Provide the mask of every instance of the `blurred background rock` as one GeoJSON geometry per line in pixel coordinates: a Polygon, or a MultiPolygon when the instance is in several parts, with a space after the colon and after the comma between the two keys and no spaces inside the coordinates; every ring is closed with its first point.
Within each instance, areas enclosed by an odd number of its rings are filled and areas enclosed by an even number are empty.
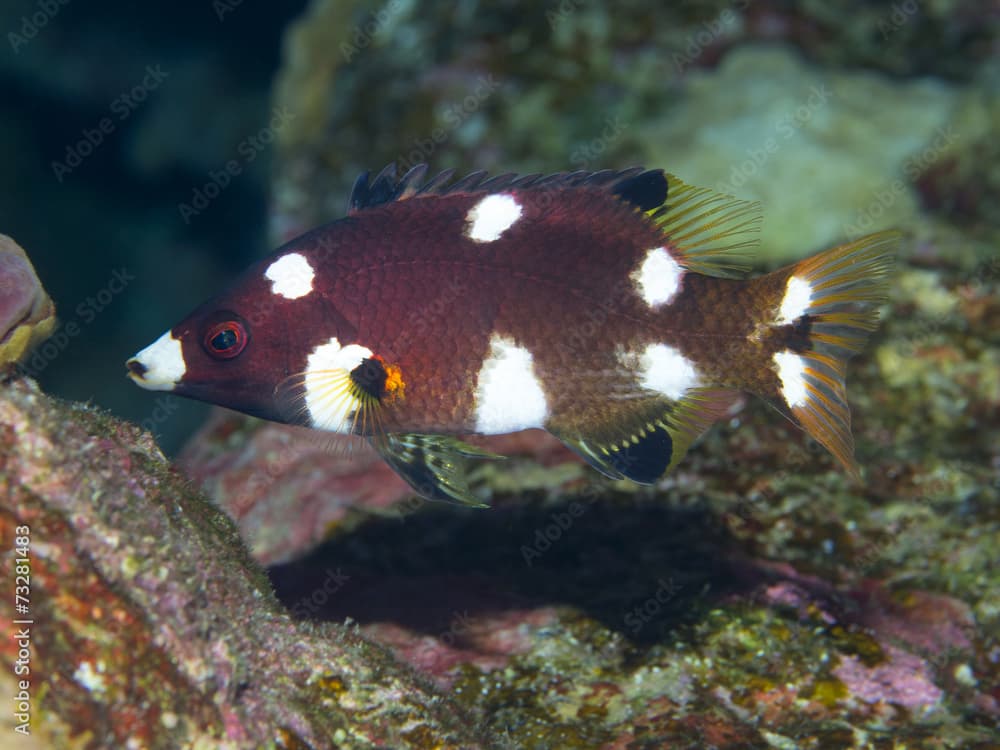
{"type": "Polygon", "coordinates": [[[305,1],[263,5],[251,2],[146,4],[6,0],[0,4],[0,98],[0,154],[0,227],[26,248],[56,304],[63,324],[76,320],[80,333],[54,340],[57,356],[37,355],[33,369],[46,390],[70,399],[90,400],[134,421],[147,420],[172,448],[204,417],[205,407],[175,399],[168,419],[155,420],[155,401],[138,397],[124,376],[124,360],[266,249],[268,178],[273,152],[267,148],[222,192],[210,210],[185,222],[177,207],[235,154],[242,140],[268,123],[272,77],[280,64],[282,30],[305,6],[305,1]]]}

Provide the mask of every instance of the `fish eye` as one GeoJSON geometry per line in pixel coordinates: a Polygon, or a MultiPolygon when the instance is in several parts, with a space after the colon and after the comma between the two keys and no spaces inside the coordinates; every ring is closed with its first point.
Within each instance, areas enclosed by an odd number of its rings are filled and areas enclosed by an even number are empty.
{"type": "Polygon", "coordinates": [[[230,359],[239,355],[244,349],[249,340],[246,328],[239,320],[227,320],[211,326],[206,333],[204,339],[204,348],[212,356],[219,359],[230,359]]]}

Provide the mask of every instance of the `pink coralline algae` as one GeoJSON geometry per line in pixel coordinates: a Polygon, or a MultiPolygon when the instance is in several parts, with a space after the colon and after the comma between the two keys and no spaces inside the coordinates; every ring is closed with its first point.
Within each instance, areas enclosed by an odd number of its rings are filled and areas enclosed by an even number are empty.
{"type": "Polygon", "coordinates": [[[841,657],[841,663],[832,671],[845,685],[851,696],[867,703],[881,703],[898,705],[913,711],[933,709],[944,693],[934,682],[927,661],[893,646],[885,646],[884,650],[887,658],[887,662],[870,667],[864,665],[858,657],[848,655],[841,657]]]}
{"type": "MultiPolygon", "coordinates": [[[[15,380],[0,386],[0,542],[11,551],[15,534],[29,537],[31,645],[30,728],[44,747],[173,749],[178,747],[322,749],[374,747],[462,749],[483,747],[483,742],[452,701],[429,688],[381,647],[361,637],[352,626],[299,624],[278,604],[264,575],[247,553],[232,522],[168,465],[147,434],[85,406],[63,404],[40,393],[29,380],[15,380]]],[[[12,675],[18,647],[10,637],[0,640],[0,661],[5,675],[12,675]]],[[[8,634],[15,617],[13,595],[0,598],[0,620],[8,634]]]]}

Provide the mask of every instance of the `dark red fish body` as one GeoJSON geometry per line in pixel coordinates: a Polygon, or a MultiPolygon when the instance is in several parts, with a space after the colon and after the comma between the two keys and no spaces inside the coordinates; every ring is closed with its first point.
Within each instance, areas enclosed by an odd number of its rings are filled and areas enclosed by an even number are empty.
{"type": "Polygon", "coordinates": [[[758,207],[694,188],[656,170],[487,178],[479,173],[446,187],[447,175],[421,185],[421,168],[397,181],[390,171],[356,185],[348,217],[309,232],[252,267],[228,290],[201,307],[128,363],[134,381],[274,420],[367,436],[397,470],[426,496],[472,502],[458,469],[460,458],[486,455],[447,436],[545,428],[608,476],[652,483],[678,461],[695,438],[726,411],[739,390],[752,391],[790,413],[852,469],[848,410],[843,391],[843,364],[875,324],[874,305],[882,297],[894,234],[875,235],[758,279],[722,278],[740,266],[739,253],[752,245],[758,207]]]}

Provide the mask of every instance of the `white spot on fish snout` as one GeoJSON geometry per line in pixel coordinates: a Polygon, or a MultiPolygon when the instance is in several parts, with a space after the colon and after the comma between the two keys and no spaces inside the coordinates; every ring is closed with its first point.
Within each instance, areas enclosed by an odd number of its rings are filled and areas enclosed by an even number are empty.
{"type": "Polygon", "coordinates": [[[138,385],[149,390],[172,391],[184,376],[187,369],[183,353],[182,341],[174,338],[171,331],[168,331],[152,344],[142,350],[128,361],[129,377],[138,385]]]}
{"type": "Polygon", "coordinates": [[[808,281],[793,275],[788,280],[785,293],[775,322],[776,326],[790,324],[805,314],[808,310],[812,301],[812,286],[808,281]]]}
{"type": "Polygon", "coordinates": [[[684,271],[682,267],[663,246],[649,250],[642,264],[631,275],[643,300],[651,307],[655,308],[671,302],[681,288],[684,271]]]}
{"type": "Polygon", "coordinates": [[[546,396],[534,372],[533,356],[526,348],[517,346],[513,340],[494,334],[490,342],[490,351],[481,368],[477,379],[476,396],[475,431],[482,434],[500,434],[543,426],[548,417],[549,411],[546,396]]]}
{"type": "Polygon", "coordinates": [[[801,406],[808,401],[808,392],[805,377],[805,360],[799,355],[786,350],[775,353],[773,357],[778,376],[781,382],[781,393],[789,407],[801,406]]]}
{"type": "Polygon", "coordinates": [[[313,288],[314,271],[308,260],[301,253],[289,253],[279,258],[269,265],[265,273],[265,277],[272,281],[272,292],[287,299],[297,299],[309,294],[313,288]]]}
{"type": "Polygon", "coordinates": [[[350,373],[373,354],[371,350],[358,344],[351,344],[343,348],[334,336],[328,342],[319,345],[308,355],[304,377],[304,400],[313,428],[350,434],[353,422],[353,416],[361,404],[350,390],[350,373]]]}
{"type": "Polygon", "coordinates": [[[507,230],[517,222],[522,213],[522,207],[513,196],[506,194],[495,194],[484,197],[470,209],[466,217],[466,236],[476,242],[482,243],[495,241],[507,230]]]}
{"type": "Polygon", "coordinates": [[[626,355],[623,359],[627,365],[637,366],[641,376],[640,383],[642,387],[659,392],[673,400],[679,400],[691,389],[700,385],[701,378],[693,363],[675,348],[665,344],[649,344],[638,357],[626,355]]]}

